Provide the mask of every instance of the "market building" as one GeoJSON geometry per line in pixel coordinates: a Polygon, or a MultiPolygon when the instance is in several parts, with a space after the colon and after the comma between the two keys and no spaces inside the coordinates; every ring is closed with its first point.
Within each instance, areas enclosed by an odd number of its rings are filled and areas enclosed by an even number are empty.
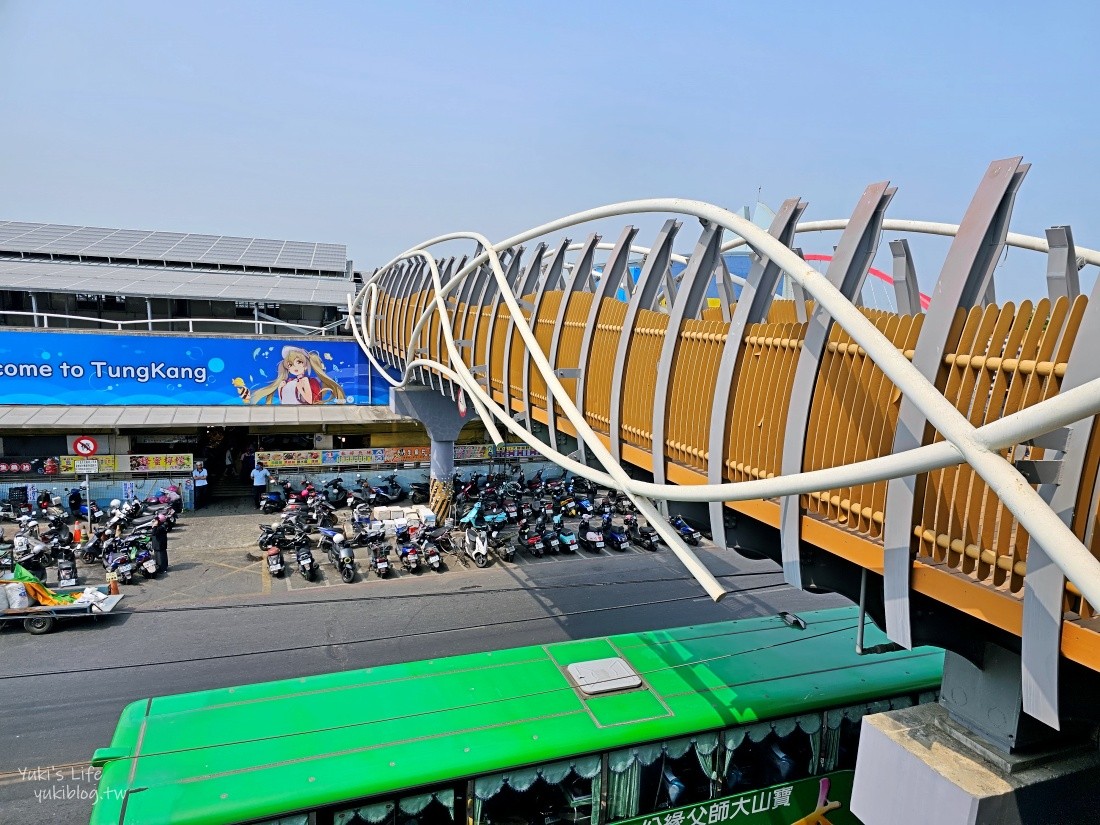
{"type": "MultiPolygon", "coordinates": [[[[139,494],[167,482],[188,483],[194,460],[199,460],[235,494],[245,451],[278,451],[284,468],[350,469],[390,463],[429,443],[420,423],[390,411],[388,385],[370,365],[345,327],[348,296],[361,282],[342,244],[0,221],[0,498],[21,495],[20,487],[60,489],[76,483],[74,443],[80,435],[94,443],[101,495],[139,494]]],[[[476,423],[463,434],[463,441],[483,441],[476,423]]]]}

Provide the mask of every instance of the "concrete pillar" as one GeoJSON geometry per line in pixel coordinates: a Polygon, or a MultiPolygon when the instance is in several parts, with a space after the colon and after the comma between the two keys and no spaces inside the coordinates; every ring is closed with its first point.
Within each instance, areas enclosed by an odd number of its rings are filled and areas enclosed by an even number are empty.
{"type": "Polygon", "coordinates": [[[473,414],[460,415],[456,402],[436,390],[423,387],[407,387],[392,390],[390,408],[395,413],[411,417],[419,421],[425,428],[431,440],[431,479],[449,483],[453,472],[453,454],[454,444],[463,426],[474,418],[473,414]]]}
{"type": "Polygon", "coordinates": [[[937,704],[922,705],[863,717],[852,798],[852,813],[867,825],[919,825],[932,822],[944,825],[1012,825],[1095,821],[1100,805],[1100,754],[1087,738],[1079,746],[1009,755],[953,721],[945,708],[937,704]]]}

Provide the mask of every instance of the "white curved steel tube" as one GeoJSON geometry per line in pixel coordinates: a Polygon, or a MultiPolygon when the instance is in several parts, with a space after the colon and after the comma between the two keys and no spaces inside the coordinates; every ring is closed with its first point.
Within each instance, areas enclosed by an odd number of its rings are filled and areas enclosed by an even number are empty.
{"type": "MultiPolygon", "coordinates": [[[[562,218],[493,245],[474,233],[461,233],[481,241],[486,251],[472,259],[447,285],[437,288],[437,307],[446,320],[445,294],[452,286],[488,260],[522,337],[550,392],[581,437],[617,481],[616,485],[634,498],[642,488],[622,473],[556,379],[507,284],[496,252],[540,236],[584,222],[640,212],[676,212],[710,220],[741,236],[759,253],[765,255],[805,289],[866,352],[892,382],[913,399],[922,412],[983,479],[1033,537],[1043,536],[1042,546],[1068,578],[1075,583],[1090,602],[1100,603],[1100,565],[1016,470],[988,448],[970,424],[826,278],[760,228],[726,210],[705,203],[676,199],[656,199],[609,205],[562,218]]],[[[931,226],[953,235],[954,225],[888,220],[884,228],[907,231],[931,231],[931,226]]],[[[1010,243],[1043,251],[1046,242],[1026,236],[1010,237],[1010,243]]],[[[888,456],[878,460],[887,474],[901,468],[904,456],[888,456]]],[[[484,403],[486,394],[465,374],[461,383],[484,403]]],[[[847,221],[808,224],[806,230],[842,228],[847,221]]],[[[451,234],[420,244],[405,255],[455,237],[451,234]]],[[[1086,261],[1100,261],[1100,253],[1079,249],[1086,261]]],[[[1086,384],[1084,396],[1090,400],[1097,388],[1086,384]]],[[[589,476],[593,471],[580,464],[579,474],[589,476]]],[[[554,459],[564,467],[574,463],[562,457],[554,459]]],[[[459,354],[449,346],[451,358],[460,364],[459,354]]],[[[716,495],[703,500],[730,500],[716,495]]],[[[490,397],[486,409],[497,406],[490,397]]],[[[354,299],[361,302],[365,289],[354,299]]],[[[502,411],[492,409],[499,419],[502,411]]]]}
{"type": "MultiPolygon", "coordinates": [[[[882,230],[952,237],[956,236],[960,225],[949,223],[887,218],[883,221],[882,230]]],[[[1005,240],[1008,246],[1044,253],[1049,252],[1049,245],[1045,238],[1018,233],[1008,232],[1005,240]]],[[[796,234],[846,229],[849,219],[831,219],[803,222],[797,225],[796,234]]],[[[1076,254],[1088,264],[1100,265],[1100,251],[1074,245],[1076,254]]],[[[725,252],[747,244],[746,238],[742,237],[723,244],[721,251],[725,252]]]]}

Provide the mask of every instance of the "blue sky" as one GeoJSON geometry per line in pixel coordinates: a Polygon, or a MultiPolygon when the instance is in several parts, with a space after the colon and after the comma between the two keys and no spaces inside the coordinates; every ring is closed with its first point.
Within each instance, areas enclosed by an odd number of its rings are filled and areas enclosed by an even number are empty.
{"type": "MultiPolygon", "coordinates": [[[[887,178],[900,188],[889,215],[957,222],[990,160],[1019,154],[1033,164],[1014,211],[1013,229],[1038,235],[1050,225],[1070,223],[1079,244],[1100,248],[1100,210],[1094,190],[1100,131],[1095,105],[1100,63],[1093,36],[1100,26],[1100,3],[705,3],[679,2],[431,3],[62,2],[0,0],[0,218],[344,242],[361,268],[378,264],[415,242],[453,229],[477,229],[496,239],[564,214],[617,200],[657,196],[693,197],[735,208],[760,196],[772,206],[795,194],[809,201],[806,219],[848,216],[866,184],[887,178]]],[[[1011,253],[997,284],[1002,297],[1042,294],[1044,262],[1032,253],[1011,253]]],[[[802,242],[807,251],[828,251],[832,238],[802,242]]],[[[925,291],[935,263],[917,258],[925,291]]],[[[921,256],[942,254],[943,244],[919,247],[921,256]]]]}

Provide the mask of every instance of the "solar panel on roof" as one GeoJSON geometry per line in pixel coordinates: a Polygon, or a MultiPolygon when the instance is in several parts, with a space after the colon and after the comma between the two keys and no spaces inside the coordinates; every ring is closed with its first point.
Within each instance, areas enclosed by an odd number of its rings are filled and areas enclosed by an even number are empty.
{"type": "Polygon", "coordinates": [[[167,260],[192,261],[210,264],[233,264],[342,271],[346,263],[346,247],[342,245],[200,234],[92,227],[0,220],[0,251],[96,255],[104,257],[126,257],[167,260]]]}

